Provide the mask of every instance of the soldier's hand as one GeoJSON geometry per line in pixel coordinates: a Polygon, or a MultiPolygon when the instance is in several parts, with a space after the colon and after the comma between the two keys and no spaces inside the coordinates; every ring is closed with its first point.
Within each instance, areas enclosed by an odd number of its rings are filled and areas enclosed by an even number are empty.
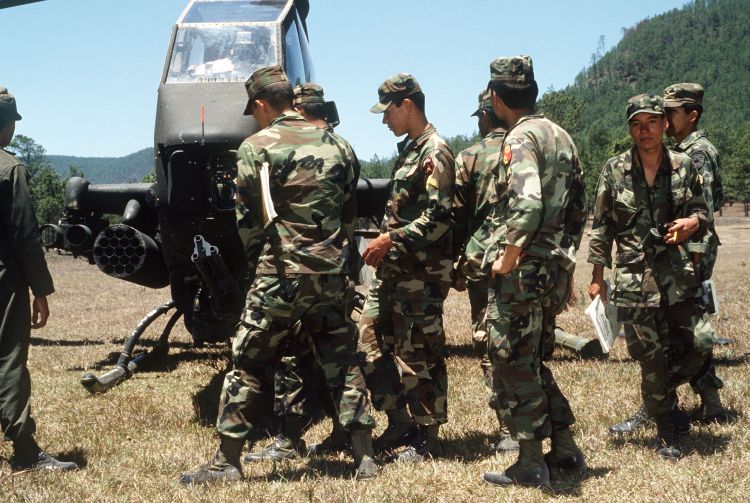
{"type": "Polygon", "coordinates": [[[496,261],[492,265],[491,275],[493,278],[499,275],[507,274],[519,267],[521,261],[523,257],[523,249],[512,245],[507,245],[496,261]]]}
{"type": "Polygon", "coordinates": [[[31,329],[37,329],[45,326],[49,316],[49,310],[46,296],[34,297],[32,304],[32,310],[31,329]]]}
{"type": "Polygon", "coordinates": [[[592,301],[598,294],[603,304],[607,304],[607,284],[603,279],[599,280],[593,279],[588,289],[588,293],[592,301]]]}
{"type": "Polygon", "coordinates": [[[698,218],[694,217],[690,217],[688,218],[682,218],[675,220],[664,237],[664,241],[669,244],[677,244],[682,242],[689,238],[699,230],[700,226],[698,218]]]}
{"type": "Polygon", "coordinates": [[[372,266],[377,267],[381,262],[392,246],[393,244],[389,234],[385,233],[370,241],[362,256],[363,259],[366,264],[372,266]]]}

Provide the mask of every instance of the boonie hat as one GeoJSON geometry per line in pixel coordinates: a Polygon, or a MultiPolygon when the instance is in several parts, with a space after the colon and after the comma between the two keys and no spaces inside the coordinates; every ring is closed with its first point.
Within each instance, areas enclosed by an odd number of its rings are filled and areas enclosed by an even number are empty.
{"type": "Polygon", "coordinates": [[[11,121],[18,121],[22,119],[21,115],[17,111],[15,97],[8,92],[7,88],[0,86],[0,125],[3,125],[11,121]]]}

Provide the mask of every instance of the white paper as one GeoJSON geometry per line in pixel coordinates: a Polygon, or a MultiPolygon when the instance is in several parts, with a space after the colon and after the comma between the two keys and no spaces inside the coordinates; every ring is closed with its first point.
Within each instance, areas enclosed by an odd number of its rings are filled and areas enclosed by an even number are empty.
{"type": "Polygon", "coordinates": [[[275,210],[270,190],[270,181],[269,164],[265,162],[261,165],[260,176],[262,195],[264,226],[268,226],[278,216],[275,210]]]}
{"type": "Polygon", "coordinates": [[[610,320],[608,319],[604,304],[603,304],[598,294],[585,310],[585,314],[591,319],[593,325],[598,339],[601,345],[603,353],[608,353],[614,342],[616,334],[613,332],[613,328],[610,320]]]}

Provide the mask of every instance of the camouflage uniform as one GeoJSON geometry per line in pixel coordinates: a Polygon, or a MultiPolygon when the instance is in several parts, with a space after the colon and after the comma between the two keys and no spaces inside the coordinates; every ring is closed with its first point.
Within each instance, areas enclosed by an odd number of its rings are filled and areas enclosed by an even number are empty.
{"type": "MultiPolygon", "coordinates": [[[[320,414],[320,405],[329,414],[333,406],[324,388],[321,369],[315,364],[309,347],[297,347],[288,351],[281,359],[281,365],[277,372],[274,387],[276,411],[279,415],[293,415],[312,419],[320,414]]],[[[292,104],[296,107],[311,104],[333,104],[325,101],[323,88],[316,83],[304,83],[294,87],[294,100],[292,104]]],[[[332,124],[324,128],[338,145],[351,153],[355,187],[360,174],[360,164],[350,144],[342,137],[335,133],[332,124]]],[[[360,267],[360,258],[355,248],[351,247],[349,268],[350,276],[356,277],[360,267]]],[[[354,242],[354,229],[353,222],[344,222],[349,244],[354,242]]],[[[347,295],[352,295],[353,285],[349,284],[347,295]]]]}
{"type": "Polygon", "coordinates": [[[706,319],[696,310],[695,299],[699,294],[699,283],[689,253],[706,247],[698,239],[706,227],[706,206],[699,178],[688,156],[664,149],[664,158],[651,188],[647,185],[635,146],[627,152],[611,159],[605,164],[598,185],[588,261],[611,269],[612,242],[616,241],[614,284],[611,301],[618,307],[618,318],[623,320],[629,353],[640,363],[642,371],[641,390],[648,414],[658,419],[669,417],[676,408],[676,395],[673,377],[677,380],[689,379],[698,371],[695,355],[708,349],[694,343],[694,333],[706,329],[706,319]],[[649,233],[656,224],[670,222],[682,217],[698,217],[701,231],[685,244],[669,245],[649,233]]]}
{"type": "MultiPolygon", "coordinates": [[[[399,154],[392,173],[393,188],[380,229],[380,233],[389,233],[393,245],[378,267],[368,293],[359,323],[360,350],[373,403],[380,410],[402,409],[407,402],[415,423],[425,426],[444,424],[447,419],[447,372],[444,353],[443,302],[450,288],[453,263],[451,213],[455,182],[454,158],[451,150],[431,124],[414,140],[406,139],[397,145],[399,154]]],[[[379,90],[381,102],[370,110],[377,113],[384,111],[390,103],[384,103],[383,89],[391,79],[413,78],[406,73],[390,78],[379,90]]]]}
{"type": "MultiPolygon", "coordinates": [[[[467,279],[467,288],[470,302],[473,331],[472,341],[475,353],[481,359],[480,363],[487,385],[491,390],[491,366],[487,350],[488,339],[484,322],[487,304],[488,286],[488,277],[487,270],[482,268],[484,253],[493,228],[492,218],[497,201],[494,185],[493,169],[498,169],[501,160],[502,146],[505,131],[499,128],[491,131],[479,142],[456,155],[456,190],[454,200],[454,250],[457,257],[455,266],[457,273],[467,279]]],[[[481,110],[489,108],[491,114],[491,101],[489,93],[485,91],[480,96],[478,114],[481,110]]]]}
{"type": "Polygon", "coordinates": [[[221,435],[244,440],[252,424],[261,421],[261,387],[265,375],[264,368],[278,364],[281,350],[292,338],[291,345],[309,345],[325,376],[326,383],[338,410],[338,420],[346,429],[371,429],[374,425],[363,377],[356,361],[356,333],[345,302],[353,226],[356,214],[354,156],[349,147],[340,143],[328,132],[311,125],[295,112],[284,112],[266,128],[244,141],[238,152],[239,227],[250,269],[258,272],[247,298],[246,309],[232,344],[234,369],[227,374],[222,391],[217,428],[221,435]],[[268,163],[271,196],[278,216],[269,221],[260,196],[262,192],[259,174],[264,163],[268,163]],[[299,321],[302,330],[294,330],[299,321]]]}
{"type": "Polygon", "coordinates": [[[504,246],[512,245],[525,249],[519,268],[490,282],[487,317],[489,334],[489,348],[493,369],[493,383],[498,402],[510,408],[511,416],[507,420],[513,437],[519,440],[540,440],[551,436],[552,428],[572,425],[575,420],[567,400],[558,387],[551,372],[542,361],[548,341],[545,332],[567,300],[567,269],[561,265],[561,251],[574,245],[574,236],[580,241],[581,223],[575,223],[571,211],[583,188],[582,173],[576,148],[568,134],[541,114],[522,117],[506,134],[503,150],[504,169],[499,170],[497,182],[498,206],[497,227],[485,259],[490,265],[504,246]]]}
{"type": "MultiPolygon", "coordinates": [[[[720,171],[720,158],[717,150],[700,129],[689,134],[674,150],[689,155],[702,183],[707,209],[707,232],[704,241],[708,244],[701,257],[698,275],[701,280],[711,279],[718,252],[721,243],[714,225],[714,212],[723,207],[723,186],[720,171]]],[[[709,353],[700,372],[691,379],[690,384],[695,393],[699,393],[703,390],[723,388],[723,383],[716,374],[712,348],[718,338],[706,319],[702,325],[704,329],[695,332],[696,343],[706,349],[702,354],[709,353]]],[[[670,86],[664,90],[664,107],[678,107],[690,103],[702,105],[703,89],[699,84],[685,83],[670,86]]]]}

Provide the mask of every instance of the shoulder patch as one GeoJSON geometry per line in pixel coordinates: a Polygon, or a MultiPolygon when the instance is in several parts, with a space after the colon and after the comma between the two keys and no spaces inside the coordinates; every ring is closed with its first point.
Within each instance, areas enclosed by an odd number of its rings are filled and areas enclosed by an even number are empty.
{"type": "Polygon", "coordinates": [[[434,170],[434,161],[433,161],[431,156],[428,156],[423,163],[422,166],[425,176],[429,177],[432,174],[434,170]]]}
{"type": "Polygon", "coordinates": [[[691,157],[694,169],[700,170],[702,169],[704,165],[706,160],[706,156],[704,154],[700,153],[696,153],[691,157]]]}
{"type": "Polygon", "coordinates": [[[503,162],[506,166],[507,165],[511,162],[512,158],[512,150],[510,144],[506,144],[503,150],[503,162]]]}

